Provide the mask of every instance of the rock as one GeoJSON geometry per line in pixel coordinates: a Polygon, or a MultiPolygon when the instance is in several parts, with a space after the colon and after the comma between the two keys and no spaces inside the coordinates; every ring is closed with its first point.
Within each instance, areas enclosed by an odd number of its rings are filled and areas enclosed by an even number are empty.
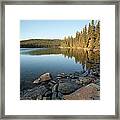
{"type": "Polygon", "coordinates": [[[96,84],[100,86],[100,79],[97,79],[93,82],[96,84]]]}
{"type": "Polygon", "coordinates": [[[60,79],[63,77],[58,76],[55,78],[60,79]]]}
{"type": "Polygon", "coordinates": [[[46,100],[51,100],[51,97],[47,97],[46,100]]]}
{"type": "Polygon", "coordinates": [[[44,86],[39,86],[38,89],[39,94],[43,95],[49,90],[44,86]]]}
{"type": "Polygon", "coordinates": [[[81,74],[79,72],[75,72],[74,75],[79,76],[81,74]]]}
{"type": "Polygon", "coordinates": [[[43,97],[43,100],[51,100],[51,98],[49,97],[43,97]]]}
{"type": "Polygon", "coordinates": [[[36,94],[32,94],[31,98],[32,100],[36,100],[38,95],[36,94]]]}
{"type": "Polygon", "coordinates": [[[63,100],[64,98],[62,93],[58,92],[53,92],[52,96],[52,100],[63,100]]]}
{"type": "Polygon", "coordinates": [[[48,84],[50,90],[51,89],[53,88],[55,84],[54,83],[50,81],[48,84]]]}
{"type": "Polygon", "coordinates": [[[100,73],[96,71],[96,72],[91,73],[95,76],[99,77],[100,75],[100,73]]]}
{"type": "Polygon", "coordinates": [[[43,99],[42,95],[39,95],[37,98],[37,100],[42,100],[43,99]]]}
{"type": "Polygon", "coordinates": [[[77,84],[81,86],[83,85],[83,82],[78,79],[71,79],[71,81],[76,83],[77,84]]]}
{"type": "Polygon", "coordinates": [[[50,73],[46,73],[40,76],[41,81],[47,81],[52,79],[52,77],[50,73]]]}
{"type": "Polygon", "coordinates": [[[35,84],[41,83],[40,82],[40,78],[39,78],[34,81],[32,82],[35,84]]]}
{"type": "Polygon", "coordinates": [[[46,96],[46,97],[51,95],[52,93],[52,91],[47,91],[44,96],[46,96]]]}
{"type": "Polygon", "coordinates": [[[65,75],[65,73],[61,73],[61,75],[65,75]]]}
{"type": "Polygon", "coordinates": [[[20,100],[31,100],[32,98],[31,97],[27,97],[21,96],[20,100]]]}
{"type": "Polygon", "coordinates": [[[74,72],[76,73],[70,74],[70,78],[75,79],[79,78],[80,74],[79,72],[74,72]]]}
{"type": "Polygon", "coordinates": [[[42,75],[32,83],[36,83],[39,84],[37,83],[48,81],[52,79],[52,77],[50,73],[46,73],[42,75]]]}
{"type": "Polygon", "coordinates": [[[68,78],[71,76],[69,74],[61,73],[57,75],[57,79],[68,78]]]}
{"type": "Polygon", "coordinates": [[[45,88],[47,87],[43,86],[39,86],[37,87],[32,88],[34,89],[27,90],[23,96],[24,99],[29,99],[27,98],[32,99],[37,99],[38,96],[42,96],[49,90],[45,88]]]}
{"type": "Polygon", "coordinates": [[[56,81],[52,80],[50,82],[54,84],[56,84],[56,81]]]}
{"type": "Polygon", "coordinates": [[[58,92],[58,99],[63,100],[64,98],[62,93],[60,92],[58,92]]]}
{"type": "Polygon", "coordinates": [[[69,95],[64,95],[64,99],[69,100],[87,100],[100,99],[100,92],[98,91],[97,90],[98,85],[96,88],[96,84],[95,86],[92,82],[91,84],[81,88],[77,90],[69,95]]]}
{"type": "Polygon", "coordinates": [[[80,84],[85,84],[86,85],[91,83],[91,81],[92,83],[95,78],[91,77],[79,77],[80,84]]]}
{"type": "Polygon", "coordinates": [[[93,100],[100,100],[100,91],[97,91],[97,94],[95,96],[91,97],[93,100]]]}
{"type": "Polygon", "coordinates": [[[99,82],[95,83],[95,84],[100,86],[100,82],[99,82]]]}
{"type": "Polygon", "coordinates": [[[60,79],[65,77],[65,73],[61,73],[57,75],[57,79],[60,79]]]}
{"type": "Polygon", "coordinates": [[[96,64],[91,68],[90,73],[90,74],[96,76],[96,77],[100,77],[100,64],[96,64]]]}
{"type": "Polygon", "coordinates": [[[72,82],[80,81],[78,79],[71,79],[72,82]]]}
{"type": "Polygon", "coordinates": [[[57,92],[58,90],[58,84],[55,84],[52,89],[52,92],[57,92]]]}
{"type": "Polygon", "coordinates": [[[91,98],[94,100],[100,100],[100,96],[95,96],[91,98]]]}
{"type": "Polygon", "coordinates": [[[60,92],[63,94],[69,94],[73,92],[80,87],[79,85],[73,82],[66,82],[62,83],[59,83],[58,90],[60,92]]]}
{"type": "Polygon", "coordinates": [[[100,86],[96,84],[92,83],[87,85],[89,87],[90,86],[97,89],[97,91],[100,91],[100,86]]]}
{"type": "Polygon", "coordinates": [[[76,79],[80,77],[78,76],[74,76],[76,75],[72,76],[69,78],[76,79]]]}
{"type": "Polygon", "coordinates": [[[90,71],[88,70],[86,71],[81,75],[84,77],[89,75],[90,71]]]}
{"type": "Polygon", "coordinates": [[[47,100],[47,97],[43,97],[43,100],[47,100]]]}
{"type": "Polygon", "coordinates": [[[72,80],[69,78],[63,78],[59,80],[59,83],[70,82],[72,80]]]}
{"type": "Polygon", "coordinates": [[[52,96],[52,100],[56,100],[57,98],[57,92],[53,92],[52,96]]]}
{"type": "Polygon", "coordinates": [[[82,82],[81,81],[77,79],[75,82],[79,85],[82,85],[82,82]]]}

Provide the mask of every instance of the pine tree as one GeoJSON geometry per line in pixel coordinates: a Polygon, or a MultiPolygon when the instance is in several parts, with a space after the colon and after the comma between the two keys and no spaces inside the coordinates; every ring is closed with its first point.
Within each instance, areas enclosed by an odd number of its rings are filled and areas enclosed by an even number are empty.
{"type": "Polygon", "coordinates": [[[96,36],[95,47],[96,49],[100,49],[100,21],[97,22],[99,23],[97,23],[95,32],[96,36]]]}
{"type": "Polygon", "coordinates": [[[74,48],[72,47],[76,48],[78,47],[85,48],[89,48],[91,50],[95,49],[99,49],[100,47],[100,21],[97,21],[97,22],[96,26],[93,19],[90,24],[89,22],[88,29],[86,25],[85,26],[80,33],[79,31],[76,32],[76,36],[74,38],[71,36],[65,37],[61,45],[63,46],[61,47],[67,47],[74,48]]]}

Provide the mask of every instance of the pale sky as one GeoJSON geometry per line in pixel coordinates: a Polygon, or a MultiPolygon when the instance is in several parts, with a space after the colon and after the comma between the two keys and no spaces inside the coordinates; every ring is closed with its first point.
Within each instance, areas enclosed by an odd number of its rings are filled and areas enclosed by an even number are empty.
{"type": "Polygon", "coordinates": [[[20,23],[20,40],[29,39],[53,39],[51,38],[56,39],[54,38],[58,39],[62,39],[66,36],[72,36],[70,35],[74,36],[77,31],[81,31],[84,26],[89,24],[90,20],[21,20],[20,23]]]}

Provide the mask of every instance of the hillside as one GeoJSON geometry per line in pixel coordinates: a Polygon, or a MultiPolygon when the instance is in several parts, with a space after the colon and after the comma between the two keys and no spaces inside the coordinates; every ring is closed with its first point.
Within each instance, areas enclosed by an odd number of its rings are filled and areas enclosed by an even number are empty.
{"type": "Polygon", "coordinates": [[[46,47],[47,48],[51,48],[51,47],[55,48],[59,46],[60,46],[60,41],[62,40],[54,39],[31,39],[27,40],[24,40],[20,41],[20,47],[23,48],[39,48],[40,47],[41,48],[46,47]]]}

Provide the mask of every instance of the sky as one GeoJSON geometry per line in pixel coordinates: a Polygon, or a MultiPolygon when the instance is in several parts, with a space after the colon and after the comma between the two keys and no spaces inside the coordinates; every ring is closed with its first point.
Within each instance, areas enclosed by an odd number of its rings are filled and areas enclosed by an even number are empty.
{"type": "Polygon", "coordinates": [[[84,26],[89,24],[90,20],[21,20],[20,23],[20,40],[33,39],[62,39],[66,36],[75,36],[75,34],[77,31],[81,31],[84,26]]]}

